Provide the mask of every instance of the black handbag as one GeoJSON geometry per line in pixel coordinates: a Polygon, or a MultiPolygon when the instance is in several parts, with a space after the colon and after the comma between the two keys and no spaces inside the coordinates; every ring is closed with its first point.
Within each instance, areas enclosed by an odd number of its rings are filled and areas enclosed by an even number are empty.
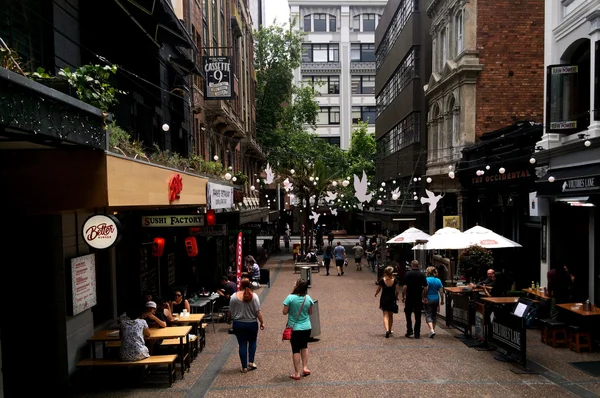
{"type": "Polygon", "coordinates": [[[398,314],[399,312],[399,305],[396,303],[394,303],[393,309],[393,313],[398,314]]]}

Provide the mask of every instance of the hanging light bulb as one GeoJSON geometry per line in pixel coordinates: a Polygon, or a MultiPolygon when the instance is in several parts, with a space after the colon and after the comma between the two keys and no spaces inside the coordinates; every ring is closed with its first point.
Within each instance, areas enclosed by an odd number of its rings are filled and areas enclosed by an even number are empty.
{"type": "Polygon", "coordinates": [[[227,168],[231,171],[234,169],[232,168],[234,167],[230,166],[227,168]]]}
{"type": "Polygon", "coordinates": [[[311,182],[314,181],[314,177],[312,176],[310,176],[309,179],[311,182]]]}
{"type": "Polygon", "coordinates": [[[376,205],[381,205],[382,204],[382,200],[380,199],[379,200],[378,199],[376,203],[378,204],[376,205]]]}
{"type": "Polygon", "coordinates": [[[502,174],[504,174],[506,170],[504,170],[506,169],[502,167],[499,169],[499,173],[502,174]]]}
{"type": "Polygon", "coordinates": [[[533,158],[530,158],[529,162],[531,163],[529,164],[534,164],[536,163],[536,159],[532,157],[533,158]]]}
{"type": "Polygon", "coordinates": [[[415,201],[418,200],[418,196],[414,196],[413,198],[415,201]]]}
{"type": "Polygon", "coordinates": [[[253,184],[250,188],[251,191],[254,191],[255,190],[255,186],[253,184]]]}
{"type": "Polygon", "coordinates": [[[372,183],[368,181],[367,184],[367,186],[370,186],[371,184],[372,183]]]}
{"type": "Polygon", "coordinates": [[[317,184],[316,180],[315,182],[314,180],[313,185],[316,186],[317,184]]]}
{"type": "Polygon", "coordinates": [[[416,191],[412,193],[414,194],[412,195],[415,195],[416,197],[417,193],[416,191]]]}
{"type": "Polygon", "coordinates": [[[399,196],[397,194],[393,194],[392,197],[393,200],[397,200],[399,196]]]}
{"type": "Polygon", "coordinates": [[[591,141],[587,140],[584,142],[585,147],[586,146],[587,147],[591,146],[591,141]]]}
{"type": "Polygon", "coordinates": [[[162,125],[162,129],[164,132],[168,132],[170,128],[170,126],[166,123],[162,125]]]}
{"type": "Polygon", "coordinates": [[[237,179],[234,175],[232,178],[233,183],[234,182],[238,181],[237,180],[237,179]]]}
{"type": "Polygon", "coordinates": [[[339,195],[343,198],[344,196],[344,194],[339,195]]]}
{"type": "Polygon", "coordinates": [[[548,176],[548,180],[551,184],[552,183],[555,181],[555,177],[551,176],[549,178],[548,176]]]}
{"type": "Polygon", "coordinates": [[[486,170],[490,170],[490,166],[488,165],[486,165],[486,170]]]}
{"type": "Polygon", "coordinates": [[[380,189],[379,187],[379,191],[382,192],[384,192],[382,191],[384,190],[382,186],[380,189]]]}
{"type": "Polygon", "coordinates": [[[267,194],[266,193],[265,198],[269,198],[269,195],[267,194]]]}
{"type": "Polygon", "coordinates": [[[290,169],[290,174],[293,174],[291,175],[295,174],[295,170],[294,169],[290,169]]]}
{"type": "Polygon", "coordinates": [[[383,181],[381,184],[382,187],[385,187],[386,185],[385,181],[384,183],[383,181]]]}
{"type": "Polygon", "coordinates": [[[350,179],[350,177],[346,177],[346,180],[349,181],[350,179]]]}
{"type": "Polygon", "coordinates": [[[432,182],[432,178],[430,177],[429,176],[426,180],[427,183],[431,183],[432,182]]]}
{"type": "Polygon", "coordinates": [[[216,155],[213,157],[214,161],[218,161],[219,159],[220,158],[216,155]]]}
{"type": "Polygon", "coordinates": [[[343,186],[346,187],[349,185],[349,181],[348,180],[344,180],[342,183],[343,186]]]}
{"type": "Polygon", "coordinates": [[[229,173],[226,173],[224,176],[224,177],[226,180],[230,180],[232,177],[233,176],[229,173]]]}
{"type": "Polygon", "coordinates": [[[420,177],[418,177],[418,181],[421,181],[423,179],[420,177]]]}
{"type": "Polygon", "coordinates": [[[332,186],[336,187],[338,183],[336,182],[338,181],[333,181],[332,184],[332,186]]]}
{"type": "Polygon", "coordinates": [[[451,165],[447,167],[449,167],[449,170],[453,170],[453,166],[451,165]]]}
{"type": "Polygon", "coordinates": [[[412,179],[414,180],[412,181],[417,182],[418,179],[416,177],[412,179]]]}
{"type": "Polygon", "coordinates": [[[455,177],[455,173],[452,171],[451,170],[448,174],[449,178],[454,179],[455,177]]]}
{"type": "Polygon", "coordinates": [[[259,183],[260,183],[261,180],[257,178],[256,182],[259,183]]]}
{"type": "Polygon", "coordinates": [[[391,181],[394,183],[392,184],[396,184],[396,180],[391,181]]]}
{"type": "Polygon", "coordinates": [[[319,177],[315,177],[315,180],[318,181],[319,181],[319,177]]]}

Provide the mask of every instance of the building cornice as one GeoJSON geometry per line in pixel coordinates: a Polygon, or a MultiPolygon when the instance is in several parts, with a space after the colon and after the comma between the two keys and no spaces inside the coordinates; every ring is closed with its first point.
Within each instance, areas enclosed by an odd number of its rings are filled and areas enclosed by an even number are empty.
{"type": "Polygon", "coordinates": [[[331,5],[340,6],[380,6],[384,7],[388,1],[376,0],[371,1],[363,0],[288,0],[289,7],[290,6],[333,6],[331,5]]]}
{"type": "Polygon", "coordinates": [[[569,14],[566,18],[554,28],[552,30],[555,40],[558,41],[562,39],[572,32],[588,20],[594,26],[594,20],[598,20],[598,17],[592,17],[597,13],[600,8],[600,0],[595,0],[583,5],[569,14]]]}

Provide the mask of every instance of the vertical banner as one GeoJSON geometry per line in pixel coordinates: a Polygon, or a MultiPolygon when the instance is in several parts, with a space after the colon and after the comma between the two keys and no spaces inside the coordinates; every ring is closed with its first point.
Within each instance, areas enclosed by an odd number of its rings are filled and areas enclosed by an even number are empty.
{"type": "Polygon", "coordinates": [[[238,291],[240,289],[242,270],[242,234],[241,230],[238,234],[237,242],[236,257],[236,277],[238,291]]]}
{"type": "Polygon", "coordinates": [[[231,71],[232,59],[228,56],[204,56],[203,60],[205,76],[205,89],[204,100],[222,100],[233,99],[234,95],[233,90],[232,72],[231,71]]]}

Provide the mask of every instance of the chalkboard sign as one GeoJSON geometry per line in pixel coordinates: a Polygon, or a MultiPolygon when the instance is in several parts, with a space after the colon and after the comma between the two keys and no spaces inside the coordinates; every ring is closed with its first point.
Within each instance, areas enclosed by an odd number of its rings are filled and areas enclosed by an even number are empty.
{"type": "Polygon", "coordinates": [[[141,247],[139,257],[140,255],[140,291],[158,292],[158,278],[156,266],[153,265],[149,258],[149,247],[141,247]]]}
{"type": "Polygon", "coordinates": [[[489,314],[489,324],[487,329],[488,343],[497,349],[501,353],[510,359],[520,364],[524,367],[526,366],[526,335],[525,318],[519,317],[510,313],[506,306],[493,306],[489,314]]]}
{"type": "Polygon", "coordinates": [[[485,305],[479,302],[475,302],[475,328],[474,337],[479,340],[483,341],[485,338],[485,305]]]}
{"type": "Polygon", "coordinates": [[[452,314],[452,325],[466,334],[470,336],[471,328],[471,316],[470,299],[468,295],[458,294],[454,294],[451,296],[452,300],[451,304],[452,314]]]}

